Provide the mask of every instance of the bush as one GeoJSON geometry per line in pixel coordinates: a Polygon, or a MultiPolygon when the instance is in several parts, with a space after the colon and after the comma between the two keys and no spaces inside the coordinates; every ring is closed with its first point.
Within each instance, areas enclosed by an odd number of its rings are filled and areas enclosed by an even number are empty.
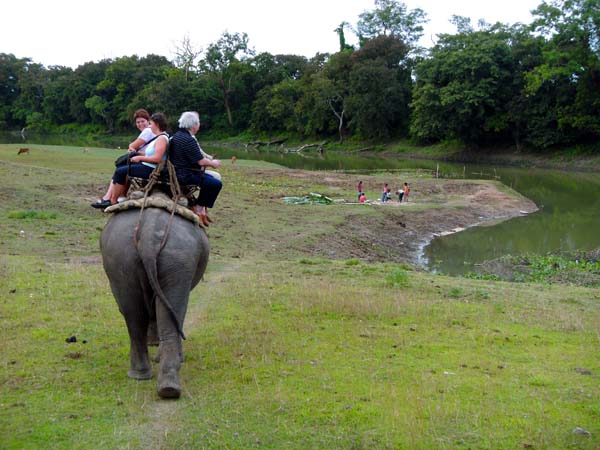
{"type": "Polygon", "coordinates": [[[386,285],[397,286],[407,286],[409,281],[408,273],[405,269],[398,268],[386,276],[385,281],[386,285]]]}

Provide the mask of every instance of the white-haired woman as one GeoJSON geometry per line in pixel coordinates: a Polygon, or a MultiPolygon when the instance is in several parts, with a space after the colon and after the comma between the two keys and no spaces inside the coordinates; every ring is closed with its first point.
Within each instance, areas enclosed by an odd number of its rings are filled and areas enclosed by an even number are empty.
{"type": "Polygon", "coordinates": [[[179,121],[179,130],[172,136],[169,152],[169,159],[175,167],[179,183],[185,185],[196,185],[200,186],[200,192],[193,209],[206,227],[210,221],[207,209],[212,208],[222,187],[221,181],[215,172],[201,170],[208,167],[217,168],[221,166],[221,161],[213,158],[202,150],[195,137],[200,128],[200,120],[197,112],[188,111],[181,114],[179,121]]]}

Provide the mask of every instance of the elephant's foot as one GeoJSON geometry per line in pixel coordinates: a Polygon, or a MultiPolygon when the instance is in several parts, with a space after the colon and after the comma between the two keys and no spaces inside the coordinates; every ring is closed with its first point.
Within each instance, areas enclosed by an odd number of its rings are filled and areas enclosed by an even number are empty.
{"type": "Polygon", "coordinates": [[[159,372],[158,386],[157,390],[158,394],[161,398],[179,398],[181,394],[181,387],[177,370],[173,369],[166,372],[159,372]]]}
{"type": "Polygon", "coordinates": [[[140,370],[132,369],[132,368],[128,370],[128,377],[138,380],[144,380],[151,379],[153,376],[152,368],[149,368],[144,370],[140,370]]]}

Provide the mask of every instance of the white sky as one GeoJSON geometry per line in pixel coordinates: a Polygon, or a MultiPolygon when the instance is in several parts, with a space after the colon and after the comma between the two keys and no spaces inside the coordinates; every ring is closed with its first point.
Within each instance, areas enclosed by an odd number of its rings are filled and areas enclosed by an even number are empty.
{"type": "MultiPolygon", "coordinates": [[[[175,47],[187,35],[197,48],[204,48],[218,39],[224,31],[248,34],[250,46],[259,52],[313,56],[318,52],[335,52],[339,50],[339,40],[334,30],[343,20],[355,26],[361,13],[375,9],[374,0],[260,0],[184,1],[154,0],[139,1],[121,0],[101,0],[94,2],[83,0],[8,0],[0,5],[0,53],[11,53],[18,57],[30,57],[35,63],[76,67],[84,62],[133,55],[144,56],[152,52],[172,59],[175,47]]],[[[403,0],[410,10],[419,7],[426,12],[430,22],[426,27],[422,45],[429,46],[437,33],[456,31],[449,21],[453,14],[470,17],[474,26],[480,18],[492,23],[531,23],[530,11],[540,4],[542,0],[403,0]]],[[[352,45],[356,40],[351,31],[346,31],[346,41],[352,45]]]]}

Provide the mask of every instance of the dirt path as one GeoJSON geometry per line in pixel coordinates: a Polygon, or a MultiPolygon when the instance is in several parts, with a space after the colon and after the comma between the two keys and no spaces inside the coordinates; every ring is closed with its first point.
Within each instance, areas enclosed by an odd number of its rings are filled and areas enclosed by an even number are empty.
{"type": "MultiPolygon", "coordinates": [[[[145,414],[151,419],[146,427],[139,430],[140,439],[143,443],[142,447],[150,450],[168,448],[169,435],[181,432],[177,418],[188,405],[190,399],[183,384],[182,398],[178,401],[167,401],[158,398],[153,389],[145,407],[145,414]]],[[[210,271],[206,281],[202,280],[192,292],[184,326],[186,335],[190,335],[192,330],[201,325],[202,312],[210,302],[214,300],[214,292],[221,287],[222,280],[238,272],[239,266],[231,264],[218,271],[210,271]]],[[[156,384],[156,375],[149,383],[156,384]]],[[[186,370],[184,361],[182,372],[186,370]]],[[[156,374],[157,364],[154,368],[156,374]]]]}

